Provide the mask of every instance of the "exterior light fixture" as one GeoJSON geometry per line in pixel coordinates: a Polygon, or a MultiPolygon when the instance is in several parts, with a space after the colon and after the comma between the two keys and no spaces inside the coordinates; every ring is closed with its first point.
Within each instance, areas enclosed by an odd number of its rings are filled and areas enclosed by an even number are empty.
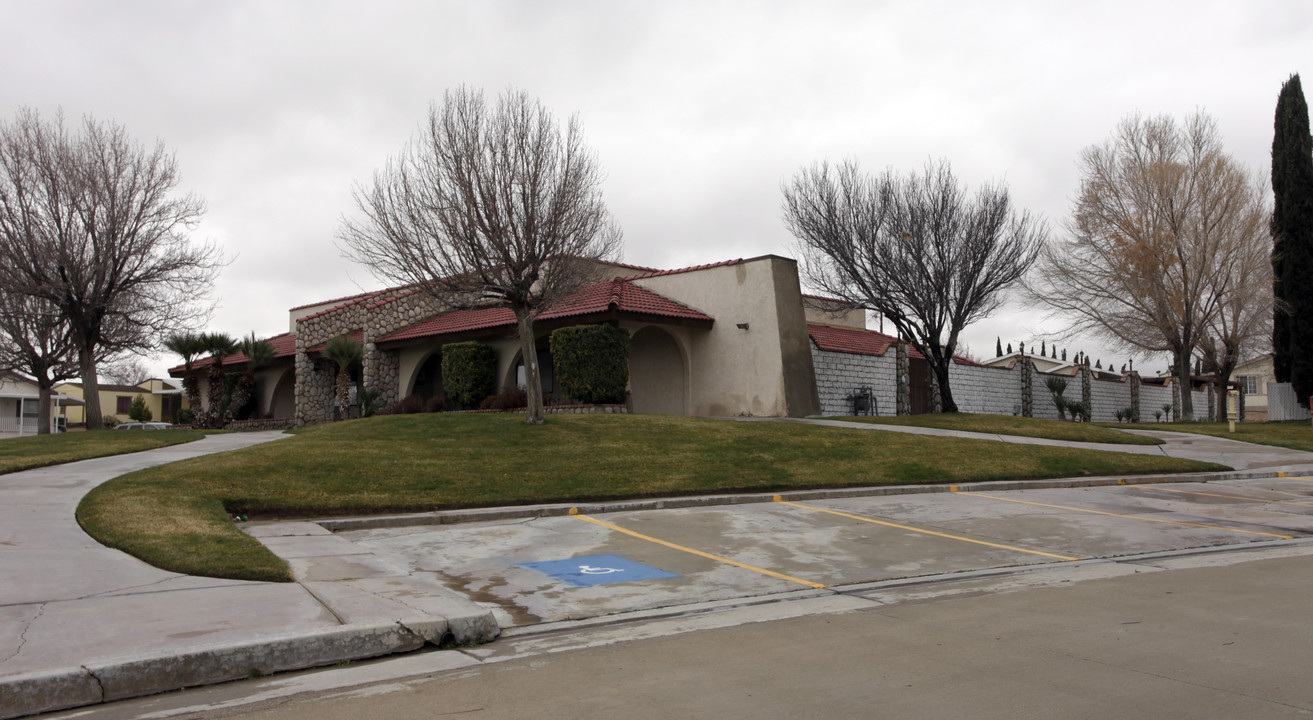
{"type": "Polygon", "coordinates": [[[745,322],[741,323],[737,323],[737,327],[740,329],[744,330],[748,330],[749,328],[749,323],[745,322]]]}

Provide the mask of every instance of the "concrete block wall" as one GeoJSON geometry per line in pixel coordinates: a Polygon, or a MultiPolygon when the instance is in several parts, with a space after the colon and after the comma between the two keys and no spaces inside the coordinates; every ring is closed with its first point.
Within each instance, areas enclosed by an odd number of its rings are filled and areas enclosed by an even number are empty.
{"type": "Polygon", "coordinates": [[[1207,388],[1200,390],[1194,390],[1191,394],[1193,402],[1193,411],[1195,420],[1200,421],[1207,421],[1209,417],[1209,409],[1207,388]]]}
{"type": "MultiPolygon", "coordinates": [[[[1141,385],[1141,403],[1140,418],[1141,422],[1155,422],[1155,411],[1161,411],[1163,405],[1170,405],[1172,401],[1172,388],[1153,385],[1141,385]]],[[[1161,419],[1164,423],[1171,419],[1165,413],[1161,419]]]]}
{"type": "Polygon", "coordinates": [[[1067,380],[1067,386],[1062,395],[1066,399],[1071,400],[1080,398],[1079,379],[1068,376],[1036,372],[1033,384],[1033,417],[1043,419],[1060,420],[1057,409],[1053,401],[1053,396],[1047,386],[1046,382],[1049,377],[1058,377],[1067,380]]]}
{"type": "Polygon", "coordinates": [[[1091,420],[1095,422],[1113,422],[1117,420],[1115,413],[1119,410],[1131,407],[1131,397],[1129,381],[1100,380],[1095,378],[1091,387],[1091,420]]]}
{"type": "Polygon", "coordinates": [[[851,415],[853,406],[847,397],[860,387],[870,386],[878,404],[878,414],[882,416],[894,416],[896,412],[897,383],[896,378],[896,358],[894,352],[887,352],[882,356],[820,351],[812,343],[811,350],[822,415],[851,415]]]}
{"type": "Polygon", "coordinates": [[[959,364],[954,362],[948,370],[953,398],[961,412],[1012,415],[1020,413],[1021,397],[1021,372],[1019,368],[998,368],[959,364]]]}

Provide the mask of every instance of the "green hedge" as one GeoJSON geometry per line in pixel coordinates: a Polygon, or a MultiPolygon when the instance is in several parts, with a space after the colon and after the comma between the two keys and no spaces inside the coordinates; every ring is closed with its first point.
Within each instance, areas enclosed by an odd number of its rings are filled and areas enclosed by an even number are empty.
{"type": "Polygon", "coordinates": [[[496,387],[496,354],[490,347],[476,341],[442,345],[442,385],[446,396],[461,409],[476,409],[484,399],[494,394],[496,387]]]}
{"type": "Polygon", "coordinates": [[[550,334],[550,346],[556,378],[560,390],[566,397],[585,403],[622,403],[626,401],[629,372],[630,337],[628,332],[615,326],[603,324],[562,328],[550,334]]]}

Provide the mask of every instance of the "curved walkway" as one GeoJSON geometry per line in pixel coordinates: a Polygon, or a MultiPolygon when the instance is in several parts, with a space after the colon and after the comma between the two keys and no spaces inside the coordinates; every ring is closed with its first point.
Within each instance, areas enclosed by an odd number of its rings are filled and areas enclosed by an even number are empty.
{"type": "MultiPolygon", "coordinates": [[[[330,607],[301,584],[250,582],[188,576],[158,569],[122,552],[104,547],[82,531],[74,516],[79,501],[93,487],[124,473],[203,455],[248,447],[282,437],[280,432],[213,434],[199,441],[137,453],[93,459],[0,476],[0,719],[279,671],[415,649],[448,633],[448,619],[393,603],[358,601],[350,608],[330,607]]],[[[467,603],[461,609],[485,612],[467,603]]]]}
{"type": "MultiPolygon", "coordinates": [[[[375,590],[329,593],[330,583],[261,583],[187,576],[160,570],[121,552],[101,546],[82,531],[75,519],[76,505],[90,489],[118,475],[148,467],[270,441],[282,436],[278,431],[213,435],[193,443],[3,475],[0,483],[0,719],[262,674],[416,649],[427,643],[492,639],[498,631],[493,614],[466,599],[442,595],[441,588],[415,588],[382,577],[375,590]]],[[[1222,463],[1242,470],[1313,471],[1313,453],[1177,432],[1144,432],[1167,440],[1162,446],[1112,445],[828,420],[754,419],[846,427],[876,432],[896,432],[1174,456],[1222,463]]],[[[321,527],[302,522],[295,543],[313,545],[306,553],[324,555],[338,539],[321,527]]]]}

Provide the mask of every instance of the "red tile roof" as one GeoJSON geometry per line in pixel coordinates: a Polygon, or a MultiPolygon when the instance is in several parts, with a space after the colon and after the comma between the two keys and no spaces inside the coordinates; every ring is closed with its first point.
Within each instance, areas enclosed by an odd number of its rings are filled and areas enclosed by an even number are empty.
{"type": "MultiPolygon", "coordinates": [[[[862,330],[809,324],[807,327],[809,335],[819,350],[857,354],[881,356],[898,341],[895,337],[871,330],[862,330]]],[[[909,348],[909,356],[919,358],[925,357],[914,348],[909,348]]]]}
{"type": "MultiPolygon", "coordinates": [[[[363,330],[358,329],[346,334],[346,336],[357,341],[358,342],[363,343],[363,330]]],[[[306,350],[309,352],[321,352],[328,343],[330,341],[326,341],[306,350]]]]}
{"type": "MultiPolygon", "coordinates": [[[[635,315],[711,323],[713,318],[650,290],[630,283],[624,278],[588,284],[538,316],[537,321],[596,315],[615,311],[635,315]]],[[[439,315],[380,338],[379,343],[514,326],[516,321],[512,310],[505,306],[458,310],[439,315]]]]}
{"type": "MultiPolygon", "coordinates": [[[[289,332],[264,339],[274,347],[274,358],[289,357],[295,355],[295,346],[296,336],[289,332]]],[[[245,364],[248,358],[243,353],[239,352],[234,355],[225,357],[224,362],[225,367],[245,364]]],[[[194,361],[192,365],[194,369],[208,367],[213,364],[213,358],[208,356],[194,361]]],[[[184,371],[185,365],[181,364],[169,369],[169,375],[176,377],[180,377],[184,371]]]]}
{"type": "Polygon", "coordinates": [[[331,303],[334,307],[351,302],[374,296],[382,292],[386,292],[386,289],[383,290],[369,291],[348,296],[305,304],[293,307],[289,310],[293,311],[331,303]]]}
{"type": "MultiPolygon", "coordinates": [[[[819,350],[845,353],[882,356],[899,340],[895,337],[871,330],[863,330],[808,324],[808,334],[819,350]]],[[[955,355],[953,360],[959,364],[980,365],[979,363],[962,356],[955,355]]],[[[909,357],[924,359],[924,355],[913,347],[908,346],[909,357]]]]}
{"type": "Polygon", "coordinates": [[[669,270],[657,270],[623,278],[626,280],[631,280],[670,275],[696,271],[725,266],[736,265],[742,263],[744,259],[740,258],[720,262],[669,270]]]}

